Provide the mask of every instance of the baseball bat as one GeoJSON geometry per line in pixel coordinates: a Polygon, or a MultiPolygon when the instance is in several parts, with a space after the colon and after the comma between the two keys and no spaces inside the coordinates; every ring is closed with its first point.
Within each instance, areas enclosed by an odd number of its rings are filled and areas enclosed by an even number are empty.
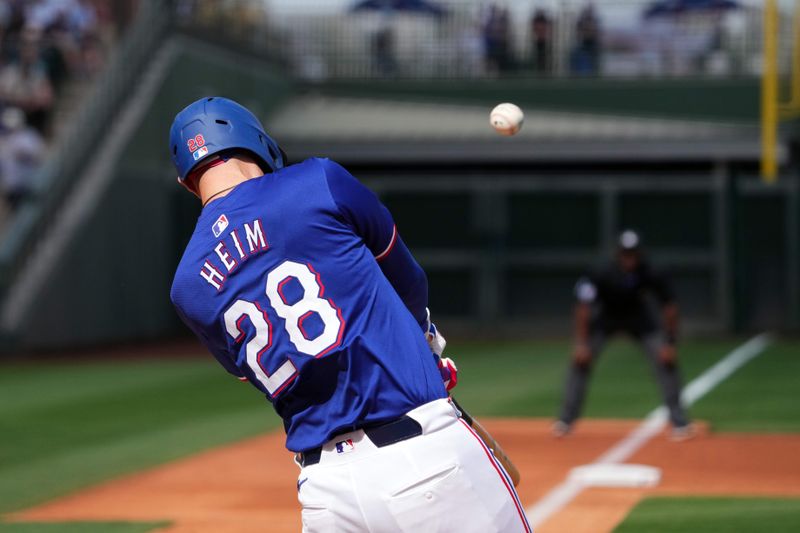
{"type": "Polygon", "coordinates": [[[484,442],[491,450],[496,458],[502,465],[511,479],[516,488],[522,479],[519,471],[502,448],[486,429],[457,402],[455,398],[451,396],[452,402],[461,413],[464,421],[471,426],[474,431],[479,435],[484,442]]]}

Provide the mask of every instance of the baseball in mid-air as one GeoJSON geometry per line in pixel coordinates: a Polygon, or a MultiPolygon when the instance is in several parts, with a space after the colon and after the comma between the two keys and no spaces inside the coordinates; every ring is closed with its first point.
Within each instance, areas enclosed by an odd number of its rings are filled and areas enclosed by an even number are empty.
{"type": "Polygon", "coordinates": [[[517,105],[510,103],[503,103],[496,106],[490,113],[490,123],[497,133],[506,136],[512,136],[519,132],[522,127],[524,120],[524,113],[517,105]]]}

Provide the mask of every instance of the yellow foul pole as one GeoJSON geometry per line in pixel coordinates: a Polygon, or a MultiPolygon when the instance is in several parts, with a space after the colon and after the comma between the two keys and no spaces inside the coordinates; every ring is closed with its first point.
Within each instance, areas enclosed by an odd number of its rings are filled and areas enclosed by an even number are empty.
{"type": "Polygon", "coordinates": [[[797,112],[800,107],[800,0],[795,0],[794,5],[794,11],[792,25],[792,44],[791,85],[790,108],[793,114],[797,112]]]}
{"type": "Polygon", "coordinates": [[[763,30],[764,34],[763,53],[763,71],[761,89],[761,137],[762,149],[761,170],[762,178],[768,183],[774,183],[777,178],[777,141],[778,119],[778,97],[777,49],[778,27],[778,19],[777,0],[765,0],[763,30]]]}

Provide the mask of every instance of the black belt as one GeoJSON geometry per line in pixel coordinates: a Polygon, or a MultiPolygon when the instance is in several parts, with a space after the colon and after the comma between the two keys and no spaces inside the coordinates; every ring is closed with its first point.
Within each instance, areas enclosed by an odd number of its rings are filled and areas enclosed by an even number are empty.
{"type": "MultiPolygon", "coordinates": [[[[374,445],[380,448],[418,436],[422,434],[422,426],[415,420],[405,415],[401,417],[391,421],[374,425],[369,425],[361,428],[374,445]]],[[[322,447],[318,447],[298,454],[298,461],[302,467],[313,465],[319,463],[321,457],[322,447]]]]}

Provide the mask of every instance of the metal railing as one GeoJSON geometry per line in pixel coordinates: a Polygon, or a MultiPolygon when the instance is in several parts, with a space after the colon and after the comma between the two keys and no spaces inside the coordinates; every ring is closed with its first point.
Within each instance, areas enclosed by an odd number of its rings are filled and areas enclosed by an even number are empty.
{"type": "MultiPolygon", "coordinates": [[[[338,2],[318,0],[263,2],[256,0],[221,2],[187,0],[184,5],[192,5],[179,16],[184,26],[210,28],[284,58],[298,78],[310,80],[381,78],[490,78],[506,76],[566,77],[575,76],[632,77],[760,76],[763,14],[761,6],[743,5],[739,8],[722,11],[691,11],[678,14],[646,15],[650,0],[606,0],[594,3],[594,11],[588,11],[584,0],[495,2],[484,0],[428,0],[442,9],[438,13],[389,9],[353,9],[358,0],[338,2]]],[[[791,60],[791,12],[783,13],[780,35],[781,63],[786,71],[791,60]]]]}
{"type": "Polygon", "coordinates": [[[91,94],[86,96],[68,126],[63,129],[57,143],[44,166],[32,179],[34,192],[33,197],[21,206],[5,228],[0,248],[0,295],[4,294],[19,272],[24,268],[31,254],[55,218],[65,199],[81,176],[86,161],[92,157],[92,149],[106,133],[122,108],[121,104],[136,86],[138,76],[169,28],[172,14],[169,0],[142,0],[138,15],[93,85],[91,94]]]}

